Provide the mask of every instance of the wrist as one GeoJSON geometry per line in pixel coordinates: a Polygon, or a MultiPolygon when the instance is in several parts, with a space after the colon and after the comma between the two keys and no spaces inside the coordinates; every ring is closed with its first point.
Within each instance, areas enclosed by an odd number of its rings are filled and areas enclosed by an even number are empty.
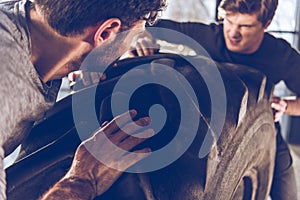
{"type": "Polygon", "coordinates": [[[74,195],[75,199],[94,199],[96,196],[96,188],[94,184],[88,179],[81,178],[77,177],[71,177],[73,176],[69,177],[65,177],[58,182],[59,186],[60,187],[61,187],[65,190],[74,195]]]}

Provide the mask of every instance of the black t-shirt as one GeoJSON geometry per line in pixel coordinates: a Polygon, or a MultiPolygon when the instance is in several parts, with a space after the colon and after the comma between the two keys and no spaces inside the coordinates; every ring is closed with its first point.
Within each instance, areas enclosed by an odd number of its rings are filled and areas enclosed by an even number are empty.
{"type": "MultiPolygon", "coordinates": [[[[213,24],[194,23],[192,22],[182,23],[166,20],[162,20],[157,23],[156,27],[160,27],[175,30],[184,34],[190,37],[196,41],[209,53],[210,57],[219,62],[226,62],[244,65],[252,67],[264,73],[267,77],[269,81],[275,84],[282,80],[284,81],[288,88],[299,96],[300,96],[300,57],[299,52],[292,48],[289,43],[282,39],[276,38],[269,33],[265,33],[264,38],[261,45],[257,51],[251,54],[243,54],[230,51],[226,48],[226,46],[223,34],[223,24],[213,24]]],[[[159,33],[153,34],[160,39],[172,42],[177,42],[168,34],[163,34],[163,31],[159,31],[159,33]]]]}

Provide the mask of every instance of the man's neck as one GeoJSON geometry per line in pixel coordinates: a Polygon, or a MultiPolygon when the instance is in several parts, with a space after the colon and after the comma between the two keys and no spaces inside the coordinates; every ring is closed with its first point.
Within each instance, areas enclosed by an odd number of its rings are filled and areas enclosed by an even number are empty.
{"type": "Polygon", "coordinates": [[[30,33],[31,45],[31,58],[30,56],[31,61],[35,67],[39,75],[44,82],[48,80],[44,80],[47,74],[56,63],[57,62],[56,55],[56,51],[52,48],[53,44],[57,43],[55,35],[47,23],[46,24],[42,17],[33,7],[29,12],[28,21],[28,25],[30,33]]]}
{"type": "Polygon", "coordinates": [[[30,35],[31,43],[31,61],[35,67],[42,81],[46,82],[53,79],[60,78],[57,74],[67,75],[67,70],[62,68],[72,59],[72,55],[77,51],[84,46],[88,46],[88,42],[80,42],[83,37],[65,37],[59,34],[50,27],[48,23],[44,20],[44,16],[35,8],[31,8],[29,15],[27,18],[30,35]],[[65,74],[60,72],[62,70],[66,71],[65,74]]]}

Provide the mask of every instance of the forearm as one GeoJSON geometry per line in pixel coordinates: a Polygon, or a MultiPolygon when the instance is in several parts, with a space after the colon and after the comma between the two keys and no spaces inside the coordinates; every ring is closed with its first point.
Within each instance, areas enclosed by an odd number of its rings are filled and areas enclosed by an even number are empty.
{"type": "Polygon", "coordinates": [[[137,145],[145,141],[145,139],[154,134],[154,130],[148,129],[135,133],[136,131],[141,129],[141,127],[149,125],[150,121],[151,121],[149,117],[140,118],[134,122],[129,121],[138,114],[134,109],[130,111],[116,117],[116,118],[99,129],[91,137],[80,144],[76,151],[73,162],[67,174],[46,193],[40,200],[55,200],[59,199],[70,200],[88,200],[93,199],[97,196],[103,194],[119,177],[125,170],[147,156],[150,150],[148,148],[137,150],[132,153],[122,153],[115,147],[119,147],[128,152],[137,145]],[[143,134],[144,138],[127,136],[133,133],[138,134],[138,133],[143,134]],[[105,163],[100,162],[97,158],[97,156],[101,156],[105,163]],[[111,143],[108,143],[102,138],[111,139],[111,143]],[[119,126],[123,127],[126,132],[120,129],[119,126]]]}
{"type": "Polygon", "coordinates": [[[40,200],[55,200],[59,199],[70,200],[89,200],[94,198],[96,193],[96,189],[90,181],[85,179],[73,178],[64,178],[57,183],[46,193],[43,196],[40,200]]]}
{"type": "Polygon", "coordinates": [[[294,100],[286,100],[287,102],[287,107],[285,113],[285,114],[293,116],[300,116],[300,98],[298,98],[294,100]]]}

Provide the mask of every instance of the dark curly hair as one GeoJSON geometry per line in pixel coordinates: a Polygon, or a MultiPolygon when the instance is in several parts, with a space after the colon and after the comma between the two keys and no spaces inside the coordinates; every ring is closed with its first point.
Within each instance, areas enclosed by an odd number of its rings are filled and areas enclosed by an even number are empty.
{"type": "Polygon", "coordinates": [[[222,0],[218,8],[219,12],[219,18],[224,18],[224,16],[222,16],[223,11],[240,12],[238,13],[250,14],[257,13],[258,15],[258,19],[264,26],[270,20],[274,19],[273,18],[278,5],[278,0],[222,0]]]}
{"type": "Polygon", "coordinates": [[[82,33],[84,29],[90,26],[93,26],[102,21],[112,18],[118,18],[122,21],[122,26],[121,28],[123,31],[128,29],[135,25],[137,21],[144,19],[151,24],[156,20],[156,15],[166,7],[166,0],[35,0],[34,2],[43,13],[50,26],[60,34],[66,36],[78,33],[82,33]],[[150,13],[150,16],[146,20],[145,16],[150,13]]]}

